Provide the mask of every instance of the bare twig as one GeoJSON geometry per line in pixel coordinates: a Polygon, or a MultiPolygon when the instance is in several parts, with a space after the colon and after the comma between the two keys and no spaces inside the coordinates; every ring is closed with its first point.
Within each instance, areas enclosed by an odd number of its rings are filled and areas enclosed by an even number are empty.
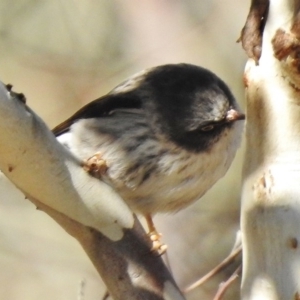
{"type": "Polygon", "coordinates": [[[227,257],[219,264],[209,272],[198,280],[184,289],[184,293],[187,293],[196,288],[200,286],[206,282],[225,268],[240,254],[242,250],[242,246],[240,245],[234,250],[230,253],[228,257],[227,257]]]}
{"type": "Polygon", "coordinates": [[[224,282],[222,282],[219,286],[219,288],[213,300],[221,300],[223,297],[225,293],[233,282],[240,276],[242,266],[240,265],[235,271],[229,278],[229,279],[224,282]]]}

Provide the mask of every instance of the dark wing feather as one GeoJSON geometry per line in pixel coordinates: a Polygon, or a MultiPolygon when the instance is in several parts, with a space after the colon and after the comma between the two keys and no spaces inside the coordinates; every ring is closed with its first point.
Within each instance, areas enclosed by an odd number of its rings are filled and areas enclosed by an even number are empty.
{"type": "Polygon", "coordinates": [[[140,98],[136,96],[131,93],[122,93],[118,94],[109,94],[93,101],[89,103],[83,107],[72,116],[57,126],[52,130],[55,136],[58,136],[68,131],[72,125],[79,119],[98,118],[108,116],[114,112],[121,111],[125,112],[126,110],[130,113],[135,112],[142,110],[142,104],[140,98]]]}

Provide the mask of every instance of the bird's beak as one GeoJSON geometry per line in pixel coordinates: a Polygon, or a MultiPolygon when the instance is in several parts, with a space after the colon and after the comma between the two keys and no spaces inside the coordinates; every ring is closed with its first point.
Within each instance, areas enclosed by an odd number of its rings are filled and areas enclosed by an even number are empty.
{"type": "Polygon", "coordinates": [[[232,122],[240,120],[244,120],[245,118],[245,114],[241,113],[234,109],[230,109],[227,113],[225,118],[226,122],[232,122]]]}

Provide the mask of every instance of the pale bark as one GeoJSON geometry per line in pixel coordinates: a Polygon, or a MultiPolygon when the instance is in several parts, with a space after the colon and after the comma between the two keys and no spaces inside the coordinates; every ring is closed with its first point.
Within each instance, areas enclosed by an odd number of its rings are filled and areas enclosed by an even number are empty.
{"type": "Polygon", "coordinates": [[[54,136],[40,118],[23,103],[24,98],[12,92],[7,91],[4,85],[0,84],[0,169],[38,208],[44,211],[60,224],[64,229],[79,241],[105,282],[111,294],[115,300],[127,299],[180,300],[184,299],[162,261],[155,253],[151,252],[151,243],[138,221],[120,197],[108,186],[99,180],[88,175],[82,168],[82,163],[75,158],[57,142],[54,136]]]}
{"type": "MultiPolygon", "coordinates": [[[[261,45],[261,56],[248,61],[245,72],[245,77],[247,104],[246,151],[244,166],[244,179],[242,199],[241,226],[243,237],[243,259],[242,300],[266,299],[271,300],[300,299],[300,150],[300,92],[299,61],[300,46],[298,22],[299,1],[285,0],[270,0],[268,11],[264,14],[266,21],[264,28],[260,27],[262,36],[261,45]]],[[[255,2],[269,2],[256,0],[255,2]]]]}

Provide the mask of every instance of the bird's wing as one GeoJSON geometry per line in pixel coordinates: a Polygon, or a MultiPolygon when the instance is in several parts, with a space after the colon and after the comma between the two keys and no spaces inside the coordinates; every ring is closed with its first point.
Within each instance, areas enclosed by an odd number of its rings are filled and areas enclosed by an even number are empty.
{"type": "Polygon", "coordinates": [[[131,93],[121,93],[119,94],[109,94],[93,101],[83,107],[72,116],[57,126],[52,130],[52,131],[56,137],[68,131],[75,122],[80,119],[97,118],[106,117],[113,114],[118,112],[125,113],[132,113],[137,114],[142,112],[142,108],[141,101],[139,97],[135,96],[131,93]]]}

